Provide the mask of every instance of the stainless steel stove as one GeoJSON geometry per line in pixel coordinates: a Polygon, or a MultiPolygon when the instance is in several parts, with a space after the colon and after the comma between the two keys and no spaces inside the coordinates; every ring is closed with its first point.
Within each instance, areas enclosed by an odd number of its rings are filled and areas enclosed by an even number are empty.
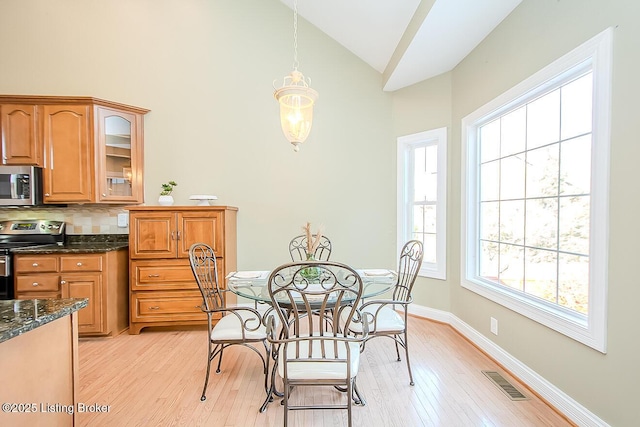
{"type": "Polygon", "coordinates": [[[14,294],[12,253],[12,249],[27,247],[51,245],[57,244],[64,245],[65,229],[65,223],[61,221],[39,220],[6,220],[0,222],[0,300],[5,299],[13,299],[14,294]]]}

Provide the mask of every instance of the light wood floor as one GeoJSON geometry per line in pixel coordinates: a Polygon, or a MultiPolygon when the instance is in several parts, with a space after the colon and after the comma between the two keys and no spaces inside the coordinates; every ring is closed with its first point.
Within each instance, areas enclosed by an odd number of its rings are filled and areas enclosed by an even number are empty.
{"type": "MultiPolygon", "coordinates": [[[[258,357],[252,351],[236,346],[225,352],[221,374],[212,373],[205,403],[199,400],[205,374],[206,346],[206,331],[144,331],[139,335],[123,334],[114,338],[80,339],[80,388],[78,399],[81,403],[109,405],[109,413],[78,413],[79,426],[277,426],[283,424],[284,412],[279,400],[272,402],[265,413],[257,412],[264,398],[263,379],[258,357]]],[[[396,362],[393,341],[384,337],[368,342],[358,378],[358,384],[367,401],[367,406],[353,406],[354,426],[506,426],[572,426],[569,422],[526,389],[520,387],[531,399],[524,401],[512,401],[483,375],[482,370],[497,370],[513,382],[512,377],[448,326],[422,319],[410,318],[410,344],[415,386],[410,386],[405,362],[396,362]]],[[[289,417],[291,426],[346,426],[346,410],[292,411],[289,417]]],[[[295,397],[309,401],[341,400],[344,395],[328,387],[295,389],[295,397]]]]}

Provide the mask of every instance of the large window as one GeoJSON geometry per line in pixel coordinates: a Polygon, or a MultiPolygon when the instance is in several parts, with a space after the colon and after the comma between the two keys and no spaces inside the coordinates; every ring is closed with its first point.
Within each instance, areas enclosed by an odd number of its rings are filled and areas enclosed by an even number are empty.
{"type": "Polygon", "coordinates": [[[610,32],[607,31],[555,62],[499,98],[463,120],[463,138],[466,175],[463,202],[463,219],[466,229],[463,235],[463,286],[475,291],[601,351],[606,350],[605,329],[606,316],[609,138],[610,32]]]}
{"type": "Polygon", "coordinates": [[[446,279],[446,175],[447,131],[445,127],[398,138],[398,247],[400,248],[409,240],[414,239],[424,243],[424,256],[420,275],[440,279],[446,279]]]}

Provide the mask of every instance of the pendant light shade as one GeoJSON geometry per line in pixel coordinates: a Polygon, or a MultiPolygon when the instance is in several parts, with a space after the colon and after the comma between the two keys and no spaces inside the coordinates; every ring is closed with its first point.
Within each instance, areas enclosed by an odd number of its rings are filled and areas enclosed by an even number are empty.
{"type": "Polygon", "coordinates": [[[318,92],[314,90],[310,87],[309,83],[302,73],[298,71],[297,46],[297,0],[294,0],[294,68],[290,74],[284,77],[282,88],[275,88],[274,96],[278,102],[280,107],[280,120],[282,130],[286,138],[294,147],[294,151],[299,151],[299,144],[305,141],[309,135],[312,126],[313,118],[313,108],[315,103],[318,98],[318,92]]]}
{"type": "Polygon", "coordinates": [[[305,141],[309,135],[312,126],[313,118],[313,107],[315,102],[318,98],[318,93],[309,86],[304,77],[299,71],[295,70],[285,78],[283,86],[275,91],[274,96],[279,103],[280,107],[280,120],[282,130],[287,140],[293,145],[296,152],[299,150],[299,144],[305,141]]]}

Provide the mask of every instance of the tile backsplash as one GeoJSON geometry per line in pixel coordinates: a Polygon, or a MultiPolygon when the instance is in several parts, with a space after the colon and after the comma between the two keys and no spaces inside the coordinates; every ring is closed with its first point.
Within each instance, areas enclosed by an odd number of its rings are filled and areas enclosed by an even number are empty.
{"type": "Polygon", "coordinates": [[[121,207],[87,206],[86,205],[62,208],[58,207],[44,208],[40,207],[32,208],[4,208],[0,209],[0,220],[31,219],[42,219],[62,221],[66,222],[66,233],[70,235],[105,234],[128,234],[129,227],[122,228],[117,226],[117,215],[120,213],[127,213],[129,212],[121,207]]]}

